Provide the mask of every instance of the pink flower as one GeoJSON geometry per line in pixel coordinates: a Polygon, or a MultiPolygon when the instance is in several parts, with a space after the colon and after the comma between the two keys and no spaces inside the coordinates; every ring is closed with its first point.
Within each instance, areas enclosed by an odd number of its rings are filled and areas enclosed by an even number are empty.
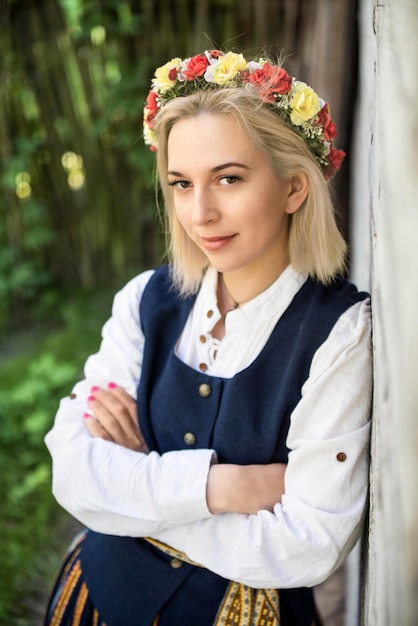
{"type": "Polygon", "coordinates": [[[318,115],[318,119],[316,123],[321,125],[323,128],[324,137],[327,141],[331,141],[333,139],[337,136],[337,132],[336,125],[331,119],[329,110],[328,103],[325,103],[321,110],[319,111],[318,115]]]}
{"type": "Polygon", "coordinates": [[[249,75],[249,82],[256,86],[262,99],[268,102],[273,102],[275,99],[275,94],[287,94],[291,88],[292,79],[283,68],[265,63],[260,69],[256,69],[253,73],[249,75]]]}
{"type": "Polygon", "coordinates": [[[211,50],[210,49],[209,54],[212,59],[219,59],[222,55],[223,57],[223,52],[219,50],[211,50]]]}
{"type": "Polygon", "coordinates": [[[208,59],[204,56],[200,55],[196,55],[190,59],[186,68],[184,69],[183,74],[188,81],[193,80],[203,75],[208,67],[209,63],[208,59]]]}

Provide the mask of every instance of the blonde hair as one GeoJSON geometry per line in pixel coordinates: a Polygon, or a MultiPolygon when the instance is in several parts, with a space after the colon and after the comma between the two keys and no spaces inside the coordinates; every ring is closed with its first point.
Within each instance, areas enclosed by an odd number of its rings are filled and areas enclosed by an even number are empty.
{"type": "Polygon", "coordinates": [[[299,209],[290,216],[289,231],[289,247],[290,261],[295,269],[327,284],[345,269],[346,244],[337,227],[329,187],[317,162],[302,138],[282,121],[254,92],[236,88],[202,90],[188,96],[175,98],[165,104],[157,115],[155,128],[158,138],[157,167],[157,179],[164,197],[168,255],[172,264],[172,277],[175,285],[183,295],[195,293],[199,288],[203,272],[208,265],[207,257],[190,239],[179,222],[174,208],[172,190],[167,183],[168,157],[168,139],[172,128],[180,120],[203,113],[231,115],[240,123],[254,145],[267,156],[277,177],[283,180],[289,180],[303,172],[309,180],[309,191],[305,200],[299,209]]]}

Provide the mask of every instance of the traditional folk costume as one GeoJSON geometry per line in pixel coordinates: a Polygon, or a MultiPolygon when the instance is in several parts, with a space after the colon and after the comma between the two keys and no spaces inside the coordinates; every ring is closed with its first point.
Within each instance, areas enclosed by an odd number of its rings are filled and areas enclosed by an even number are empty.
{"type": "Polygon", "coordinates": [[[105,325],[100,351],[86,362],[86,380],[76,385],[70,398],[63,399],[53,429],[45,439],[54,460],[54,494],[63,506],[90,529],[71,551],[51,598],[45,625],[169,626],[256,625],[309,626],[319,624],[311,587],[327,577],[342,562],[357,539],[366,502],[371,381],[370,350],[370,310],[368,296],[343,279],[326,286],[296,273],[290,265],[262,295],[226,315],[226,336],[219,343],[209,333],[220,316],[216,300],[217,271],[209,267],[197,297],[180,298],[171,285],[168,268],[163,267],[135,278],[115,299],[112,319],[105,325]],[[272,512],[261,511],[256,515],[227,514],[211,515],[206,506],[206,480],[211,463],[266,464],[275,462],[287,463],[285,494],[272,512]],[[111,379],[137,398],[140,427],[151,452],[145,455],[90,436],[81,419],[91,384],[105,386],[111,379]]]}

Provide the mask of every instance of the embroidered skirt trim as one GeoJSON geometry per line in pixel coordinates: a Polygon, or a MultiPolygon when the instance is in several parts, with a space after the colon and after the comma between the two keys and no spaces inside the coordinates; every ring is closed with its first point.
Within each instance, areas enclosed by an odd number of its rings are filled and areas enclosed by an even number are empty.
{"type": "Polygon", "coordinates": [[[61,568],[51,594],[46,615],[44,619],[44,626],[106,626],[105,622],[102,621],[97,610],[92,604],[87,586],[83,580],[80,559],[81,545],[86,533],[82,531],[75,539],[70,547],[66,558],[61,568]]]}

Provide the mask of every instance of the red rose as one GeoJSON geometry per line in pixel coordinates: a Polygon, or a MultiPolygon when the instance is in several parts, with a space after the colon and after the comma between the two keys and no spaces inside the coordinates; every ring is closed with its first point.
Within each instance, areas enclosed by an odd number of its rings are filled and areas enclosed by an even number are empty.
{"type": "Polygon", "coordinates": [[[154,91],[151,90],[147,97],[145,108],[146,114],[145,118],[147,123],[150,124],[154,118],[158,110],[158,106],[157,95],[154,91]]]}
{"type": "Polygon", "coordinates": [[[285,94],[290,91],[292,79],[284,69],[277,66],[273,66],[268,63],[265,63],[262,68],[255,70],[249,77],[249,81],[256,86],[262,99],[270,102],[275,100],[275,94],[285,94]]]}
{"type": "Polygon", "coordinates": [[[174,67],[168,72],[168,77],[170,81],[175,81],[177,78],[177,69],[178,68],[174,67]]]}
{"type": "Polygon", "coordinates": [[[326,126],[324,126],[324,137],[329,141],[333,139],[337,136],[337,131],[335,123],[331,120],[330,119],[326,126]]]}
{"type": "Polygon", "coordinates": [[[331,119],[329,111],[328,103],[325,103],[321,110],[319,111],[317,123],[323,127],[323,131],[324,137],[327,141],[331,141],[333,139],[337,136],[337,131],[335,123],[331,119]]]}
{"type": "Polygon", "coordinates": [[[345,156],[345,152],[343,150],[339,150],[334,148],[331,148],[331,150],[328,156],[329,161],[333,164],[336,169],[339,169],[343,160],[345,156]]]}
{"type": "Polygon", "coordinates": [[[329,163],[325,170],[324,174],[326,179],[329,179],[338,171],[345,156],[345,152],[341,150],[338,150],[334,148],[331,148],[328,158],[329,163]]]}
{"type": "Polygon", "coordinates": [[[186,68],[183,73],[187,81],[188,80],[194,80],[204,74],[209,64],[208,59],[204,56],[200,55],[196,55],[190,59],[186,68]]]}

